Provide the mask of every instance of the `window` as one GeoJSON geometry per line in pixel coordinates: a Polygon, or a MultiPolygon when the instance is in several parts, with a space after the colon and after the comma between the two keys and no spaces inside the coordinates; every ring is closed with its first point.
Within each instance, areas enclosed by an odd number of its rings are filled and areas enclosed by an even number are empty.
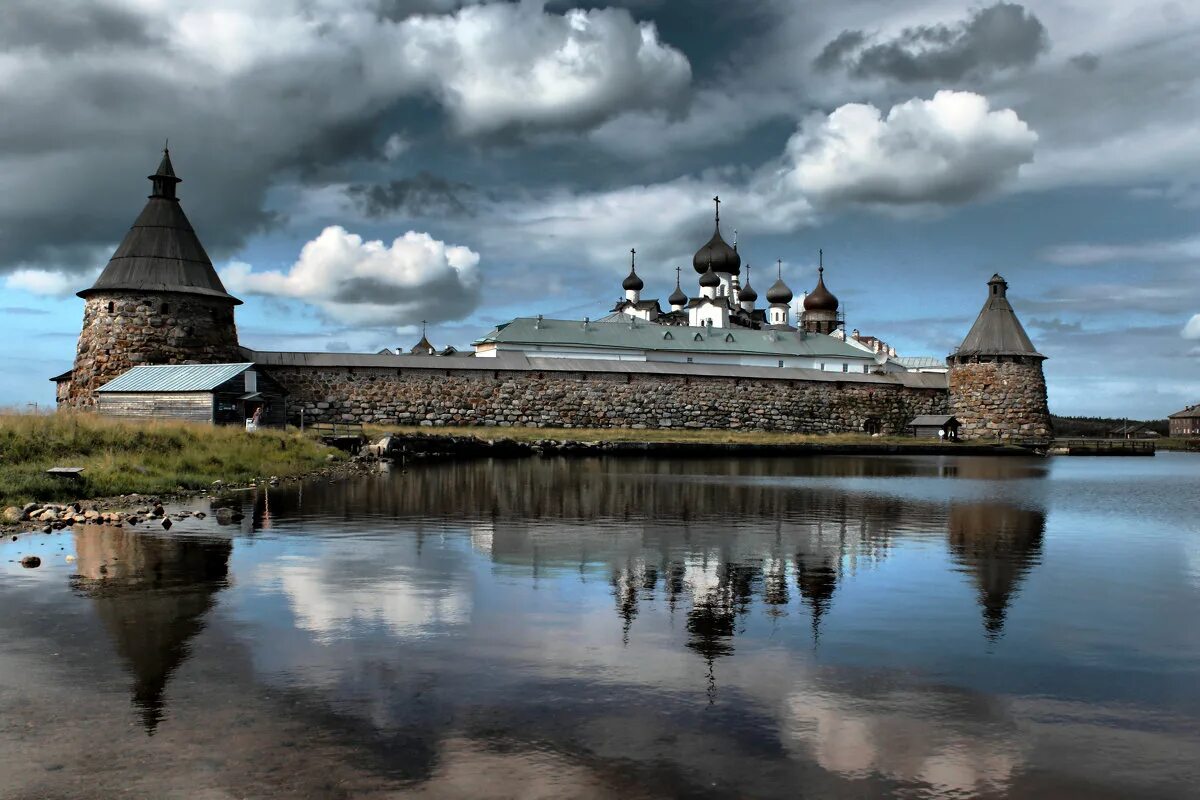
{"type": "Polygon", "coordinates": [[[869,365],[865,364],[862,366],[862,370],[864,374],[869,374],[870,369],[869,365]]]}
{"type": "Polygon", "coordinates": [[[821,361],[820,366],[820,370],[825,371],[826,369],[826,363],[821,361]]]}
{"type": "Polygon", "coordinates": [[[780,359],[781,360],[778,360],[777,366],[781,368],[784,367],[784,360],[780,359]]]}
{"type": "Polygon", "coordinates": [[[165,315],[169,313],[169,303],[162,303],[160,307],[160,313],[165,315]]]}
{"type": "Polygon", "coordinates": [[[248,393],[252,393],[257,392],[257,375],[255,371],[251,370],[247,370],[244,374],[245,378],[245,391],[248,393]]]}
{"type": "Polygon", "coordinates": [[[693,357],[690,357],[690,356],[686,358],[686,362],[689,363],[693,363],[693,357]]]}
{"type": "Polygon", "coordinates": [[[842,365],[842,369],[843,373],[848,373],[849,371],[849,367],[848,363],[843,363],[842,365]]]}
{"type": "Polygon", "coordinates": [[[111,314],[115,311],[115,306],[114,302],[110,301],[107,305],[107,312],[111,314]]]}

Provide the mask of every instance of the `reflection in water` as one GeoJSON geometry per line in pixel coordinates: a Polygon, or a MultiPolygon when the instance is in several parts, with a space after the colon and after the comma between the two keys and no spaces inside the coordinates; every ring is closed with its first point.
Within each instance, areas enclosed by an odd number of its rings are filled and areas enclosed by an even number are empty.
{"type": "Polygon", "coordinates": [[[1045,529],[1045,516],[1042,512],[993,503],[952,506],[949,516],[949,543],[954,556],[970,574],[978,589],[978,598],[983,610],[984,625],[989,637],[993,639],[1001,635],[1007,610],[1012,596],[1027,573],[1039,563],[1042,540],[1045,529]]]}
{"type": "Polygon", "coordinates": [[[214,595],[225,586],[232,543],[227,540],[172,538],[117,528],[96,527],[74,534],[77,563],[76,588],[90,598],[133,678],[132,699],[141,714],[146,731],[152,734],[164,715],[164,689],[173,672],[188,658],[189,642],[204,628],[204,617],[214,603],[214,595]]]}
{"type": "MultiPolygon", "coordinates": [[[[0,786],[19,778],[19,796],[53,796],[89,769],[83,754],[113,766],[94,778],[97,795],[188,796],[199,775],[220,796],[870,797],[1185,797],[1193,784],[1199,645],[1187,631],[1195,595],[1194,572],[1171,561],[1173,551],[1112,535],[1098,548],[1094,499],[1071,506],[1081,489],[1095,496],[1111,488],[1055,478],[1043,460],[834,458],[690,461],[540,460],[423,464],[401,475],[281,488],[240,496],[247,517],[238,528],[183,522],[172,537],[90,527],[73,538],[79,560],[74,595],[63,590],[68,567],[35,575],[14,565],[0,600],[19,610],[59,588],[58,608],[79,627],[99,616],[99,644],[78,646],[72,662],[45,658],[73,646],[64,630],[41,633],[26,653],[0,652],[0,764],[35,764],[34,769],[0,770],[0,786]],[[53,724],[61,696],[75,697],[112,736],[112,744],[79,741],[93,728],[53,724]],[[1114,562],[1140,560],[1130,578],[1093,590],[1114,562]],[[129,728],[125,672],[151,738],[129,728]],[[17,699],[47,683],[37,726],[17,699]],[[16,662],[37,680],[13,691],[16,662]],[[80,666],[87,659],[105,662],[106,679],[80,666]],[[236,536],[239,543],[187,537],[200,533],[236,536]],[[1099,610],[1081,623],[1080,596],[1099,610]],[[1136,596],[1158,591],[1154,614],[1136,596]],[[134,772],[144,783],[120,786],[134,772]]],[[[36,612],[0,616],[0,637],[29,639],[36,612]]],[[[1168,510],[1190,474],[1183,473],[1152,506],[1168,510]]],[[[1145,526],[1174,547],[1181,528],[1145,526]]]]}

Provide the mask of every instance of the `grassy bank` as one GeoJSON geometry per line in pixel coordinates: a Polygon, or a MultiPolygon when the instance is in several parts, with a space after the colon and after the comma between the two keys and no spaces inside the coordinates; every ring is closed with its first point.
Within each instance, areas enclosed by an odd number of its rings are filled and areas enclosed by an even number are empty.
{"type": "Polygon", "coordinates": [[[416,435],[471,436],[489,441],[500,440],[530,441],[546,439],[587,442],[645,442],[668,443],[789,445],[795,444],[853,445],[874,446],[889,444],[914,444],[942,446],[951,452],[957,445],[950,443],[941,443],[935,440],[890,436],[873,437],[863,434],[839,434],[821,435],[748,430],[660,429],[632,429],[626,428],[598,429],[501,427],[424,427],[368,426],[367,434],[373,439],[386,433],[416,435]]]}
{"type": "Polygon", "coordinates": [[[123,422],[86,414],[29,415],[0,413],[0,507],[32,501],[57,501],[135,493],[156,494],[207,487],[217,480],[238,484],[266,476],[290,477],[315,470],[326,463],[326,456],[335,451],[299,434],[268,430],[248,435],[243,429],[174,422],[123,422]],[[54,466],[84,467],[81,481],[50,477],[45,471],[54,466]]]}
{"type": "Polygon", "coordinates": [[[1155,447],[1160,450],[1169,451],[1181,451],[1200,452],[1200,437],[1186,438],[1174,438],[1164,437],[1155,440],[1155,447]]]}

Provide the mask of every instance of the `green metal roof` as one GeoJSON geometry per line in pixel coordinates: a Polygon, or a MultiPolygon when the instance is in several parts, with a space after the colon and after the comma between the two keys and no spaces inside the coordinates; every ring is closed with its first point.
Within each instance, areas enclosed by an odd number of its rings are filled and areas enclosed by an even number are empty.
{"type": "Polygon", "coordinates": [[[473,344],[493,343],[532,346],[561,346],[619,350],[628,349],[735,355],[796,356],[875,360],[873,355],[826,335],[784,330],[679,326],[665,326],[639,320],[632,322],[591,322],[526,318],[518,318],[501,325],[473,344]]]}
{"type": "Polygon", "coordinates": [[[195,392],[210,391],[255,366],[253,362],[233,364],[161,365],[147,365],[135,367],[99,388],[98,392],[133,392],[137,393],[156,392],[195,392]]]}

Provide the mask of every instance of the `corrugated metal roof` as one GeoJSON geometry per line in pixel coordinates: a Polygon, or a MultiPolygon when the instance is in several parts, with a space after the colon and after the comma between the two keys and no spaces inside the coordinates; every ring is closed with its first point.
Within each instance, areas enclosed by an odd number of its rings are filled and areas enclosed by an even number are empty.
{"type": "Polygon", "coordinates": [[[893,356],[888,360],[910,369],[927,368],[947,368],[946,360],[928,356],[913,356],[903,357],[893,356]]]}
{"type": "Polygon", "coordinates": [[[209,391],[255,366],[252,362],[235,364],[158,365],[147,365],[135,367],[99,388],[98,392],[180,392],[209,391]]]}
{"type": "Polygon", "coordinates": [[[757,330],[742,328],[719,328],[659,325],[643,321],[623,322],[591,322],[526,318],[518,318],[484,336],[479,342],[535,346],[563,346],[618,350],[651,350],[710,354],[824,357],[874,361],[873,355],[827,335],[783,330],[757,330]]]}
{"type": "Polygon", "coordinates": [[[517,353],[508,353],[492,357],[452,358],[405,355],[391,355],[318,352],[314,353],[253,351],[243,347],[241,352],[261,367],[424,369],[449,372],[532,371],[675,375],[748,379],[792,380],[893,385],[942,390],[947,388],[947,376],[943,373],[897,372],[882,374],[847,373],[798,368],[751,367],[730,365],[665,362],[622,361],[614,359],[533,358],[517,353]]]}

